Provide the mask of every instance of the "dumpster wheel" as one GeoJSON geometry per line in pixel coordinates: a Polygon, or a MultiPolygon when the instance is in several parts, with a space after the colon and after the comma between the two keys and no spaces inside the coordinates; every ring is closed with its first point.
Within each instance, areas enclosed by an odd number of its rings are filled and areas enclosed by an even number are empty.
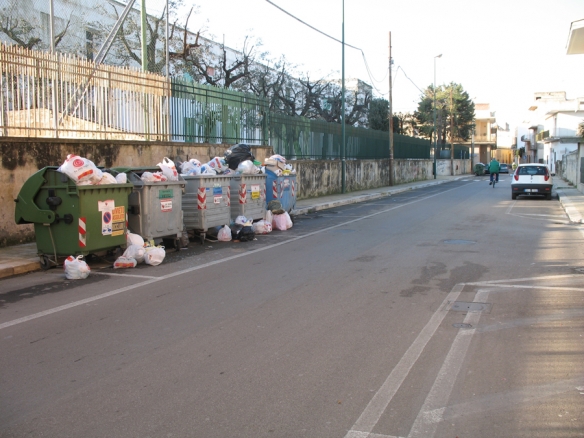
{"type": "Polygon", "coordinates": [[[47,270],[51,268],[52,267],[57,266],[57,262],[52,260],[46,255],[42,255],[38,258],[40,258],[40,265],[42,270],[47,270]]]}

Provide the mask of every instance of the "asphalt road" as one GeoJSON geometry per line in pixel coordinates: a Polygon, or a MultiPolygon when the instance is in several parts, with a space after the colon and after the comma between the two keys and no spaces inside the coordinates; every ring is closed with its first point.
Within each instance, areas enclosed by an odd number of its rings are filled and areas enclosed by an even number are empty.
{"type": "Polygon", "coordinates": [[[170,252],[162,265],[115,271],[101,260],[91,261],[92,275],[86,280],[67,281],[58,269],[0,281],[0,437],[328,437],[335,438],[450,437],[583,437],[584,429],[584,228],[569,224],[557,200],[529,199],[511,200],[508,177],[493,189],[481,178],[470,178],[373,201],[297,217],[293,229],[261,236],[251,243],[192,243],[187,251],[170,252]]]}

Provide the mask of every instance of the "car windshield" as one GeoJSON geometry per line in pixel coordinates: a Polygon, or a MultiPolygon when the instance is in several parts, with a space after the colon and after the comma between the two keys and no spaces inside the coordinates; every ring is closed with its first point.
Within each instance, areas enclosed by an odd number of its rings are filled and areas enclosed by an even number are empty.
{"type": "Polygon", "coordinates": [[[546,171],[546,167],[542,166],[525,166],[523,167],[519,167],[518,170],[518,174],[521,175],[541,175],[545,176],[547,172],[546,171]]]}

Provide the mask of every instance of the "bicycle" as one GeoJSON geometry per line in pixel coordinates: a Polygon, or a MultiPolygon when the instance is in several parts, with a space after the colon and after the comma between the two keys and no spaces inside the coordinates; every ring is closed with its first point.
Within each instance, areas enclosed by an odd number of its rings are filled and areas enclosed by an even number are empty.
{"type": "Polygon", "coordinates": [[[498,182],[498,178],[499,174],[498,172],[495,172],[490,174],[491,181],[490,184],[494,188],[496,183],[498,182]]]}

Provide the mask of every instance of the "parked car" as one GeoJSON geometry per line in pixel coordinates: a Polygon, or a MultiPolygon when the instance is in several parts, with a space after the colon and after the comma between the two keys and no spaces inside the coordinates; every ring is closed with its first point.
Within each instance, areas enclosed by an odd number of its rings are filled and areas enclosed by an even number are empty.
{"type": "Polygon", "coordinates": [[[547,200],[551,200],[553,182],[551,174],[547,165],[535,163],[528,163],[524,164],[519,164],[511,179],[511,183],[512,199],[516,199],[519,196],[544,196],[547,200]]]}
{"type": "Polygon", "coordinates": [[[500,165],[500,173],[509,173],[509,169],[508,164],[502,163],[500,165]]]}

